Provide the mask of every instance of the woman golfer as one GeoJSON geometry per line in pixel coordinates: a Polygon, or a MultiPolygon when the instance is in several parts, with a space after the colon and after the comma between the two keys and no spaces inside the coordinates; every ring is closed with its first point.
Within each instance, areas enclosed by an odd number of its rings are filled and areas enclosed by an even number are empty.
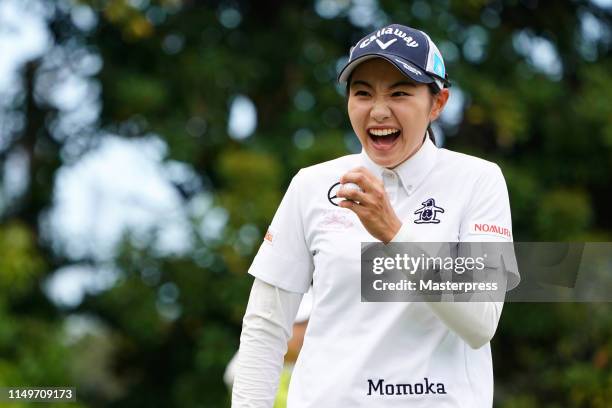
{"type": "Polygon", "coordinates": [[[300,170],[291,182],[249,271],[255,278],[244,318],[232,407],[272,407],[292,324],[303,293],[313,284],[313,305],[304,343],[291,378],[287,406],[291,408],[396,407],[492,407],[493,387],[490,341],[495,332],[502,309],[502,302],[428,303],[422,302],[368,303],[361,301],[360,256],[361,242],[413,242],[512,241],[511,220],[506,184],[498,166],[488,161],[436,147],[429,126],[440,114],[449,98],[448,82],[442,55],[426,33],[396,23],[369,34],[351,48],[349,59],[338,80],[347,84],[349,122],[363,147],[361,154],[349,155],[300,170]]]}

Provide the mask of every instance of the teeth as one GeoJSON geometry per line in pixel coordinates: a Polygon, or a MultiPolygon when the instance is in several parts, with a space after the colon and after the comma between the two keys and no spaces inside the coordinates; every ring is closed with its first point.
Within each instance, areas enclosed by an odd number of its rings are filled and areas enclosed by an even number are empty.
{"type": "Polygon", "coordinates": [[[391,128],[387,129],[370,129],[370,134],[377,136],[385,136],[394,133],[399,132],[399,129],[391,128]]]}

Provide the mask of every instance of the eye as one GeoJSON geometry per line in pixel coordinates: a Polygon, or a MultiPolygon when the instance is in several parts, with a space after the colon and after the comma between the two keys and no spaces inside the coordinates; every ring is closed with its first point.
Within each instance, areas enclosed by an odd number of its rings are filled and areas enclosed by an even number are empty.
{"type": "Polygon", "coordinates": [[[357,96],[369,96],[369,93],[363,90],[357,90],[354,95],[357,96]]]}
{"type": "Polygon", "coordinates": [[[397,91],[392,93],[392,96],[396,97],[397,95],[397,97],[404,96],[410,96],[410,94],[403,91],[397,91]]]}

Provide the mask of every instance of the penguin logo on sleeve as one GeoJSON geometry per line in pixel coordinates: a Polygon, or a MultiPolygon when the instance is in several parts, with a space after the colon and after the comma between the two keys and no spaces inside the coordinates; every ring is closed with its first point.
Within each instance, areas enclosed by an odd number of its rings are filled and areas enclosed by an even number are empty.
{"type": "Polygon", "coordinates": [[[440,223],[440,219],[436,219],[437,213],[445,213],[444,209],[435,205],[435,200],[432,198],[430,198],[423,202],[422,203],[423,207],[420,208],[413,213],[419,215],[418,219],[414,220],[414,223],[418,224],[429,223],[436,224],[440,223]]]}

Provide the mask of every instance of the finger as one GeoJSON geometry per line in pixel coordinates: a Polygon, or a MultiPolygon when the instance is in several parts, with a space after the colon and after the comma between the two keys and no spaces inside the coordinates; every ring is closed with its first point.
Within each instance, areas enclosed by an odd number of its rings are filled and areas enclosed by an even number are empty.
{"type": "Polygon", "coordinates": [[[340,182],[343,184],[353,183],[360,187],[363,191],[367,191],[371,189],[373,185],[368,177],[365,173],[353,171],[351,171],[341,176],[340,182]]]}
{"type": "Polygon", "coordinates": [[[337,197],[339,197],[347,199],[361,203],[365,203],[367,195],[361,190],[353,188],[342,187],[337,193],[337,197]]]}
{"type": "MultiPolygon", "coordinates": [[[[345,176],[350,174],[351,175],[355,175],[361,174],[365,176],[366,177],[370,174],[371,174],[365,167],[361,166],[359,166],[351,169],[345,173],[345,176]]],[[[342,180],[342,177],[340,181],[344,184],[348,181],[346,181],[342,180]]]]}
{"type": "Polygon", "coordinates": [[[352,169],[343,175],[340,180],[341,183],[344,184],[351,182],[358,185],[365,190],[364,186],[365,187],[374,186],[383,182],[378,178],[370,171],[366,168],[362,166],[352,169]]]}
{"type": "Polygon", "coordinates": [[[338,206],[344,208],[348,209],[352,211],[359,217],[361,213],[362,210],[361,205],[353,201],[349,200],[343,200],[338,203],[338,206]]]}
{"type": "Polygon", "coordinates": [[[347,173],[359,173],[364,175],[367,179],[374,180],[376,179],[376,177],[372,171],[363,166],[359,166],[348,171],[347,173]]]}
{"type": "Polygon", "coordinates": [[[349,199],[357,202],[363,206],[375,208],[376,207],[385,207],[388,201],[388,197],[384,189],[378,186],[374,186],[367,192],[350,188],[342,187],[336,194],[337,197],[349,199]]]}

